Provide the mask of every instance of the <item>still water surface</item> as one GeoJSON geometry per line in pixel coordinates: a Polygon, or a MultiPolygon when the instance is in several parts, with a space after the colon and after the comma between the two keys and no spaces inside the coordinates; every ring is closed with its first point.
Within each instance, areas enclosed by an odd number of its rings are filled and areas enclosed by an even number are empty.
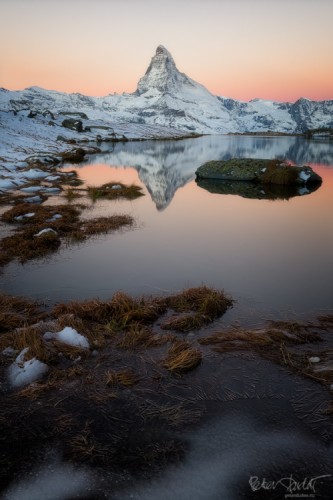
{"type": "Polygon", "coordinates": [[[254,317],[290,317],[294,315],[310,316],[314,312],[332,310],[333,304],[333,144],[328,141],[307,141],[301,138],[289,137],[264,138],[260,137],[209,136],[191,140],[155,142],[151,141],[116,144],[112,151],[110,145],[105,145],[105,151],[76,168],[88,185],[97,185],[112,181],[133,182],[143,187],[145,196],[133,201],[97,201],[88,215],[108,215],[114,213],[130,213],[137,221],[136,229],[109,235],[75,246],[64,248],[54,257],[24,265],[10,264],[0,278],[2,287],[7,293],[22,294],[51,301],[96,297],[107,298],[119,289],[134,295],[170,293],[188,287],[202,284],[222,288],[237,300],[237,304],[229,316],[230,320],[254,317]],[[282,158],[297,164],[310,164],[323,179],[321,187],[314,192],[283,200],[251,199],[235,194],[214,194],[198,186],[195,181],[195,171],[204,161],[232,157],[282,158]]]}

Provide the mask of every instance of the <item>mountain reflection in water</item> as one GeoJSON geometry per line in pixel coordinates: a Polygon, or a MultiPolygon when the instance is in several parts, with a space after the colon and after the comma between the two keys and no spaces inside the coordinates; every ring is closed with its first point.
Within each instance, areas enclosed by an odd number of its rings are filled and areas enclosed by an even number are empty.
{"type": "Polygon", "coordinates": [[[141,185],[146,195],[134,201],[117,201],[97,200],[86,213],[86,217],[122,213],[130,214],[138,221],[136,230],[110,234],[75,246],[61,247],[60,253],[49,259],[20,265],[9,264],[0,278],[3,290],[8,293],[47,298],[52,302],[95,297],[106,298],[120,290],[133,295],[170,293],[191,286],[203,284],[223,289],[237,301],[234,307],[223,317],[228,321],[265,317],[286,317],[295,314],[311,315],[311,311],[333,310],[333,237],[332,224],[333,202],[333,143],[328,141],[310,141],[293,137],[206,136],[201,138],[178,141],[152,141],[117,143],[111,152],[112,145],[103,143],[104,152],[90,158],[88,163],[74,167],[87,185],[100,185],[107,182],[121,182],[141,185]],[[300,165],[309,164],[323,179],[322,185],[312,193],[275,201],[212,193],[199,187],[194,180],[196,169],[205,161],[227,159],[235,156],[285,159],[300,165]]]}
{"type": "Polygon", "coordinates": [[[300,137],[285,136],[281,137],[227,136],[206,136],[198,139],[177,141],[149,141],[122,143],[116,143],[111,153],[109,144],[104,144],[105,152],[92,159],[89,163],[103,163],[113,166],[129,166],[137,169],[140,180],[147,188],[158,210],[163,210],[169,205],[177,189],[194,179],[196,169],[205,162],[212,160],[227,160],[231,158],[274,158],[285,159],[300,166],[306,163],[319,163],[323,165],[332,165],[333,161],[332,156],[333,144],[327,140],[319,141],[310,141],[300,137]]]}

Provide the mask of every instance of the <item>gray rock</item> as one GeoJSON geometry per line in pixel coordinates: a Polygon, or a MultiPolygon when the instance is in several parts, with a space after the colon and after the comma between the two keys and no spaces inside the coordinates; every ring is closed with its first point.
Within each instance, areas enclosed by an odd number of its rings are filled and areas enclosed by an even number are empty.
{"type": "Polygon", "coordinates": [[[74,130],[78,132],[82,132],[83,130],[83,125],[82,120],[71,118],[70,118],[63,120],[62,125],[62,126],[69,129],[74,130]]]}

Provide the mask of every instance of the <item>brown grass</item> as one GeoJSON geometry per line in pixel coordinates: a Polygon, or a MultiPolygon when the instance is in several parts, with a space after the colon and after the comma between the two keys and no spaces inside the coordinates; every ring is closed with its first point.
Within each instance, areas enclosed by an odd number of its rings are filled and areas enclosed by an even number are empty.
{"type": "Polygon", "coordinates": [[[21,232],[5,238],[1,240],[0,245],[2,251],[7,257],[7,264],[9,259],[12,260],[16,258],[23,263],[28,260],[43,257],[57,250],[60,246],[61,242],[57,234],[51,233],[44,234],[38,237],[34,237],[35,231],[39,231],[39,229],[32,229],[32,230],[21,232]]]}
{"type": "Polygon", "coordinates": [[[161,328],[182,331],[187,331],[191,329],[200,327],[201,325],[211,321],[223,311],[232,303],[231,299],[226,298],[224,294],[205,287],[197,289],[190,289],[188,293],[184,292],[178,295],[162,298],[143,297],[138,299],[133,298],[122,292],[117,292],[109,301],[101,301],[97,299],[81,302],[72,302],[55,306],[52,313],[55,317],[70,314],[85,321],[93,321],[100,324],[105,324],[110,333],[125,330],[123,338],[120,342],[119,346],[130,348],[141,345],[151,345],[162,342],[161,338],[151,337],[142,326],[151,324],[155,321],[171,306],[178,309],[195,309],[191,315],[172,318],[161,325],[161,328]]]}
{"type": "Polygon", "coordinates": [[[181,332],[187,332],[198,329],[206,323],[206,322],[202,316],[198,314],[192,314],[186,315],[182,314],[184,315],[173,316],[164,321],[161,325],[161,329],[166,330],[171,330],[181,332]]]}
{"type": "Polygon", "coordinates": [[[95,201],[101,198],[112,200],[118,199],[122,198],[132,200],[142,196],[144,196],[144,194],[141,187],[134,185],[127,186],[123,184],[119,183],[111,182],[98,187],[91,186],[87,188],[87,192],[89,197],[94,201],[95,201]]]}
{"type": "Polygon", "coordinates": [[[130,387],[134,385],[138,382],[138,378],[136,374],[129,369],[118,371],[110,370],[106,372],[106,385],[111,386],[121,386],[130,387]]]}
{"type": "Polygon", "coordinates": [[[76,425],[77,425],[77,423],[73,417],[69,414],[63,414],[61,415],[55,419],[55,424],[56,432],[62,434],[66,431],[70,430],[70,429],[76,425]]]}
{"type": "Polygon", "coordinates": [[[144,349],[164,344],[167,340],[166,338],[153,334],[151,330],[146,327],[141,325],[138,323],[134,323],[129,330],[121,334],[121,338],[117,341],[116,346],[123,349],[135,349],[139,348],[144,349]]]}
{"type": "Polygon", "coordinates": [[[60,237],[78,229],[80,210],[76,206],[61,205],[56,207],[39,205],[33,207],[29,204],[25,203],[20,203],[9,210],[2,215],[2,220],[7,223],[16,225],[16,233],[1,240],[0,245],[0,251],[8,257],[6,258],[12,260],[16,258],[23,262],[35,258],[42,257],[57,250],[61,243],[60,237]],[[38,237],[34,236],[45,228],[52,228],[56,233],[47,233],[38,237]],[[14,219],[28,213],[34,213],[34,217],[24,218],[21,222],[14,219]],[[51,222],[52,217],[58,213],[62,217],[51,222]]]}
{"type": "Polygon", "coordinates": [[[179,374],[185,373],[192,370],[198,366],[201,362],[202,358],[202,353],[198,350],[193,348],[188,342],[184,341],[176,340],[167,351],[167,356],[163,362],[163,366],[172,373],[179,374]]]}
{"type": "Polygon", "coordinates": [[[82,432],[78,434],[71,438],[69,442],[70,446],[71,453],[82,460],[91,460],[96,451],[96,445],[91,431],[87,423],[82,431],[82,432]]]}
{"type": "Polygon", "coordinates": [[[88,236],[100,234],[107,233],[111,231],[115,231],[125,226],[132,226],[134,223],[134,218],[128,215],[115,215],[107,217],[102,217],[87,221],[83,221],[81,230],[85,236],[88,236]]]}
{"type": "Polygon", "coordinates": [[[44,342],[42,333],[40,328],[32,326],[20,328],[18,331],[4,333],[0,337],[0,351],[10,346],[16,351],[20,352],[27,347],[29,348],[27,355],[29,359],[35,357],[41,361],[48,362],[55,356],[55,352],[44,342]]]}
{"type": "Polygon", "coordinates": [[[16,258],[23,262],[35,258],[39,258],[44,256],[57,250],[61,243],[61,239],[81,241],[89,237],[99,234],[105,234],[109,232],[118,230],[124,227],[131,227],[134,223],[134,219],[128,215],[115,215],[107,217],[102,217],[91,220],[83,221],[79,220],[82,207],[77,205],[43,206],[45,205],[32,206],[26,203],[20,203],[4,213],[1,217],[4,222],[11,224],[15,224],[16,230],[14,234],[1,240],[0,245],[0,265],[5,265],[12,260],[16,258]],[[38,237],[34,236],[45,228],[50,228],[57,233],[47,233],[38,237]],[[18,222],[16,218],[29,213],[35,213],[32,217],[24,218],[18,222]],[[58,213],[62,217],[52,221],[52,217],[58,213]]]}
{"type": "Polygon", "coordinates": [[[113,320],[115,320],[123,327],[132,323],[149,324],[156,320],[166,309],[166,307],[163,299],[146,298],[144,297],[137,299],[132,298],[122,292],[118,292],[112,297],[111,306],[113,310],[113,320]]]}
{"type": "Polygon", "coordinates": [[[29,203],[19,203],[19,204],[6,211],[1,217],[2,221],[10,224],[23,225],[38,226],[45,223],[45,222],[56,214],[62,215],[62,218],[47,224],[54,229],[60,231],[64,224],[75,222],[80,214],[80,211],[78,207],[63,205],[54,206],[40,205],[32,205],[29,203]],[[25,218],[21,221],[15,220],[15,217],[23,216],[28,213],[34,213],[34,217],[25,218]]]}
{"type": "Polygon", "coordinates": [[[16,393],[16,397],[24,397],[31,400],[31,401],[35,401],[42,395],[47,391],[50,389],[50,385],[47,383],[42,383],[38,382],[40,383],[34,383],[27,386],[22,389],[18,392],[16,393]]]}
{"type": "Polygon", "coordinates": [[[82,195],[78,190],[72,189],[68,189],[63,193],[63,197],[69,202],[73,202],[72,201],[82,197],[82,195]]]}
{"type": "Polygon", "coordinates": [[[223,346],[225,342],[229,345],[234,342],[234,348],[238,348],[236,347],[239,346],[239,342],[242,342],[264,346],[273,344],[273,341],[270,337],[265,331],[258,332],[249,330],[245,330],[237,328],[231,330],[214,334],[197,340],[202,345],[215,345],[219,344],[223,346]]]}
{"type": "Polygon", "coordinates": [[[216,333],[210,336],[199,339],[198,342],[203,345],[218,344],[222,344],[225,342],[240,342],[250,343],[251,345],[264,346],[278,345],[282,343],[287,344],[302,344],[310,342],[316,342],[321,340],[320,336],[315,332],[308,331],[307,326],[300,323],[279,321],[270,321],[267,328],[250,330],[239,328],[235,328],[222,332],[216,333]]]}
{"type": "Polygon", "coordinates": [[[232,306],[233,302],[223,291],[219,291],[205,286],[200,287],[191,288],[166,299],[166,304],[172,309],[179,312],[191,312],[191,314],[171,318],[165,321],[161,326],[162,329],[170,329],[184,332],[199,328],[204,325],[212,322],[226,312],[228,308],[232,306]]]}
{"type": "Polygon", "coordinates": [[[165,310],[164,299],[145,298],[135,299],[122,292],[116,292],[111,299],[104,301],[96,299],[81,302],[73,301],[66,304],[58,304],[52,309],[52,314],[56,317],[66,314],[71,314],[85,321],[91,321],[108,326],[110,331],[120,330],[134,323],[147,324],[154,322],[165,310]]]}
{"type": "Polygon", "coordinates": [[[280,160],[272,160],[268,162],[266,170],[260,177],[260,181],[265,184],[290,185],[297,183],[299,171],[298,168],[288,165],[282,164],[280,160]]]}
{"type": "Polygon", "coordinates": [[[37,303],[28,299],[1,294],[0,295],[0,332],[6,332],[23,326],[28,323],[36,322],[44,316],[37,303]]]}

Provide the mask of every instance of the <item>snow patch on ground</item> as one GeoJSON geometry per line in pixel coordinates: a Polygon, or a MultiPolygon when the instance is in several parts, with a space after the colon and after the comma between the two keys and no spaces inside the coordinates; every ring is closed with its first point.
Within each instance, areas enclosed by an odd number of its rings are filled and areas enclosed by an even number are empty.
{"type": "Polygon", "coordinates": [[[8,373],[9,380],[12,387],[21,387],[29,384],[41,378],[48,370],[47,365],[39,361],[35,357],[24,362],[24,358],[29,349],[28,347],[23,349],[17,357],[14,363],[9,366],[8,373]]]}
{"type": "Polygon", "coordinates": [[[34,237],[38,237],[42,236],[46,234],[50,234],[57,235],[57,232],[51,228],[46,228],[40,231],[36,234],[35,233],[34,237]]]}
{"type": "Polygon", "coordinates": [[[89,349],[89,343],[86,337],[80,334],[74,329],[70,327],[66,327],[59,332],[53,334],[49,332],[44,335],[44,339],[49,340],[53,338],[61,342],[72,346],[84,348],[89,349]]]}

